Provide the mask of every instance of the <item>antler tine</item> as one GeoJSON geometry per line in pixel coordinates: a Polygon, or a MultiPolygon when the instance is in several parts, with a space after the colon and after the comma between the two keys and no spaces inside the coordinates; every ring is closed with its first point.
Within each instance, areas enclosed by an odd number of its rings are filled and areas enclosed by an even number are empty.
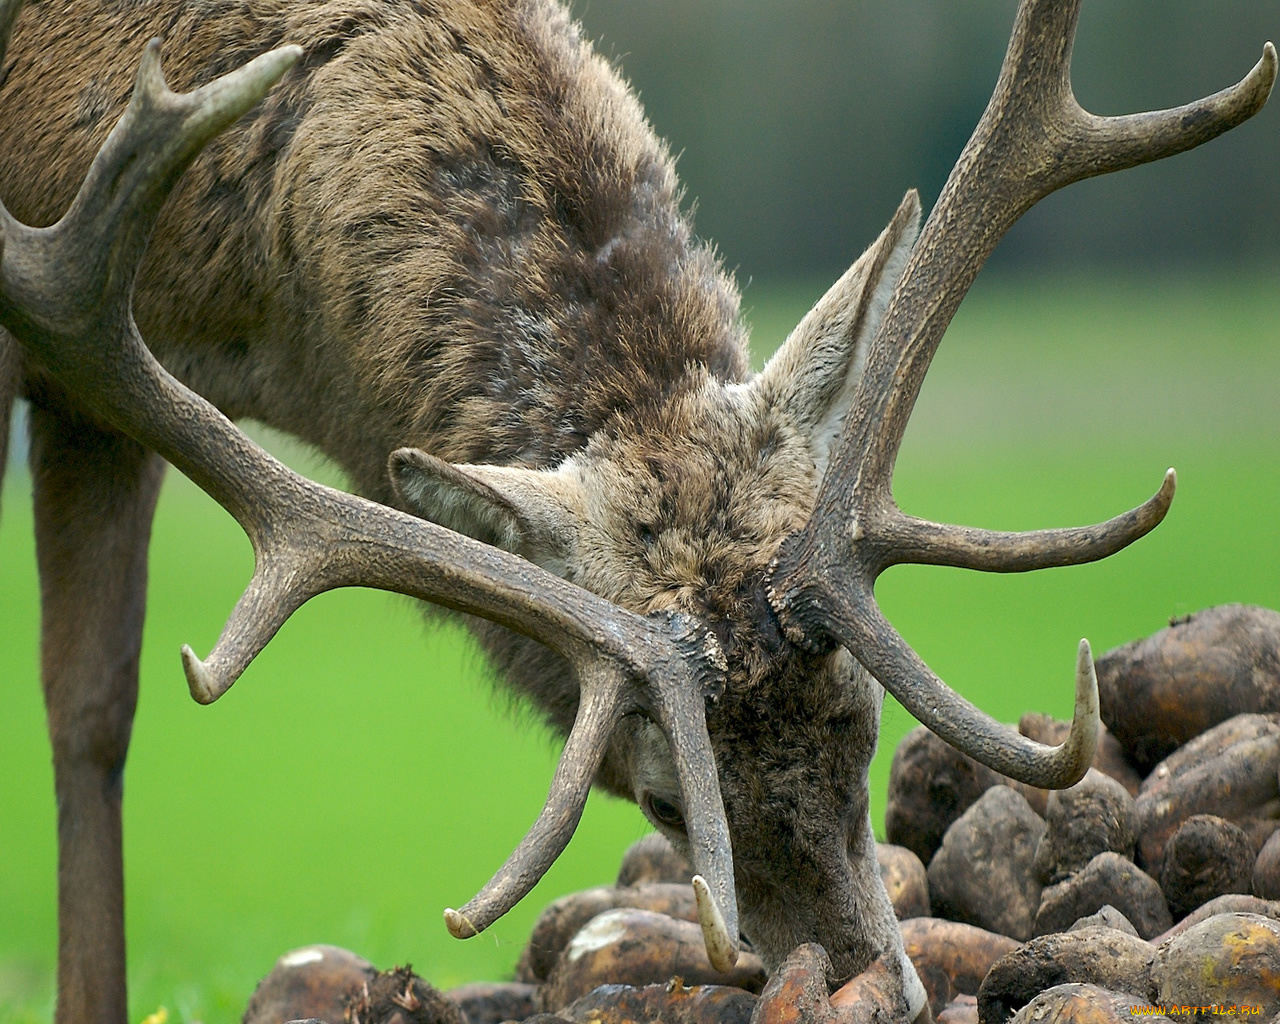
{"type": "Polygon", "coordinates": [[[1275,45],[1269,41],[1264,44],[1262,56],[1246,77],[1236,84],[1195,102],[1166,110],[1117,116],[1096,116],[1076,106],[1078,121],[1074,166],[1069,169],[1070,181],[1117,171],[1177,154],[1198,146],[1239,125],[1262,109],[1270,95],[1277,76],[1278,61],[1275,45]]]}
{"type": "MultiPolygon", "coordinates": [[[[626,708],[620,695],[626,683],[702,697],[716,668],[682,623],[635,615],[516,556],[390,508],[308,481],[265,453],[209,403],[173,378],[153,357],[134,326],[131,309],[133,282],[164,198],[203,144],[261,98],[298,57],[298,47],[277,49],[191,93],[176,95],[166,88],[155,42],[146,50],[130,105],[96,157],[70,211],[54,226],[37,230],[20,224],[0,205],[0,323],[87,408],[179,468],[229,511],[251,537],[257,561],[254,577],[205,662],[185,647],[182,658],[195,699],[208,702],[226,691],[294,609],[316,594],[339,586],[358,585],[393,591],[489,619],[544,643],[578,667],[586,684],[580,713],[542,817],[509,864],[509,880],[498,879],[464,910],[474,922],[490,922],[523,894],[571,835],[610,732],[626,708]]],[[[717,791],[704,831],[725,840],[720,856],[729,857],[728,833],[717,791]]],[[[725,905],[733,905],[732,877],[712,871],[725,905]]],[[[0,30],[11,26],[18,4],[0,0],[0,30]]]]}
{"type": "Polygon", "coordinates": [[[308,600],[328,587],[319,585],[303,560],[292,558],[275,559],[259,556],[253,577],[230,615],[218,640],[207,659],[201,660],[187,644],[180,648],[183,666],[192,698],[202,704],[209,704],[221,697],[274,636],[292,614],[308,600]]]}
{"type": "MultiPolygon", "coordinates": [[[[732,852],[715,762],[706,723],[704,695],[685,687],[671,686],[658,679],[653,714],[667,737],[674,760],[684,806],[700,921],[709,960],[717,970],[728,971],[736,964],[739,954],[739,929],[732,852]]],[[[723,663],[723,656],[718,649],[708,653],[711,659],[723,663]]]]}
{"type": "MultiPolygon", "coordinates": [[[[898,451],[927,369],[960,302],[1000,238],[1039,199],[1076,180],[1162,158],[1200,144],[1252,117],[1267,100],[1278,72],[1276,49],[1267,42],[1261,60],[1241,82],[1210,97],[1174,109],[1119,117],[1100,117],[1082,110],[1072,93],[1069,68],[1081,0],[1022,0],[997,85],[981,120],[954,167],[898,283],[872,343],[853,402],[807,526],[784,544],[771,571],[769,598],[789,636],[810,644],[827,635],[844,644],[915,716],[963,750],[999,771],[1035,785],[1060,785],[1075,772],[1075,754],[1092,743],[1083,732],[1096,727],[1096,715],[1078,715],[1068,744],[1051,756],[1048,748],[1029,748],[944,685],[885,622],[872,596],[874,580],[889,565],[906,562],[952,565],[989,571],[1019,571],[1099,559],[1138,539],[1161,521],[1175,493],[1172,470],[1157,495],[1138,509],[1095,527],[1017,534],[944,526],[905,516],[892,501],[891,482],[898,451]]],[[[914,194],[907,194],[894,222],[915,206],[914,194]]]]}
{"type": "Polygon", "coordinates": [[[69,334],[127,335],[132,282],[161,207],[177,178],[205,144],[259,101],[301,55],[300,47],[288,46],[273,50],[198,90],[180,96],[168,90],[161,70],[158,40],[145,48],[129,106],[98,153],[71,207],[58,223],[47,229],[28,229],[9,219],[7,235],[24,235],[23,259],[7,259],[4,270],[4,298],[19,338],[65,385],[96,398],[92,405],[113,421],[119,407],[138,399],[145,384],[120,373],[126,393],[92,395],[102,374],[120,371],[114,364],[129,354],[130,338],[118,338],[114,344],[81,347],[59,343],[69,334]],[[48,277],[60,275],[60,287],[50,289],[48,277]]]}
{"type": "Polygon", "coordinates": [[[614,666],[596,659],[580,671],[581,696],[575,723],[561,755],[544,808],[518,847],[483,889],[460,910],[446,909],[443,918],[454,937],[464,939],[478,934],[516,905],[539,881],[568,844],[581,817],[594,776],[606,752],[610,736],[624,713],[634,709],[623,699],[627,680],[614,666]]]}
{"type": "Polygon", "coordinates": [[[1176,488],[1176,472],[1170,467],[1157,493],[1143,504],[1103,523],[1085,527],[1018,532],[993,531],[931,522],[906,515],[893,508],[883,524],[871,531],[890,564],[928,564],[995,572],[1017,572],[1088,563],[1110,556],[1149,533],[1162,522],[1172,503],[1176,488]]]}

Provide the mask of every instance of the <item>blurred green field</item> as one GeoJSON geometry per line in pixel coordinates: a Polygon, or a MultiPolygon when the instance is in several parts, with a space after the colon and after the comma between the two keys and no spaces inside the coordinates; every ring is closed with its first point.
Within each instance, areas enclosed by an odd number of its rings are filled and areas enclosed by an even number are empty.
{"type": "MultiPolygon", "coordinates": [[[[541,806],[559,744],[494,692],[476,648],[452,625],[427,626],[408,602],[376,592],[328,594],[301,609],[223,701],[201,708],[188,698],[177,655],[181,642],[207,651],[251,570],[250,548],[230,518],[174,473],[166,488],[156,525],[141,697],[127,779],[127,888],[133,1020],[164,1004],[175,1021],[237,1021],[253,985],[285,950],[315,941],[346,945],[382,965],[407,962],[440,986],[508,975],[539,907],[561,892],[610,880],[623,848],[647,830],[635,807],[595,796],[569,850],[531,897],[489,932],[464,944],[448,938],[439,912],[470,897],[514,846],[541,806]]],[[[1075,642],[1086,635],[1099,651],[1159,628],[1169,616],[1230,600],[1280,606],[1280,276],[1149,281],[983,282],[961,311],[925,387],[895,478],[900,505],[918,515],[998,528],[1032,528],[1098,521],[1147,498],[1169,464],[1179,468],[1179,492],[1168,521],[1151,537],[1102,564],[1023,576],[990,576],[939,569],[899,568],[883,578],[879,593],[890,618],[945,679],[989,712],[1010,722],[1027,710],[1069,712],[1075,642]]],[[[11,471],[0,532],[0,778],[0,1022],[49,1021],[56,944],[54,806],[36,667],[37,606],[26,479],[11,471]]],[[[761,354],[773,346],[817,294],[815,288],[755,286],[745,293],[761,354]]],[[[889,753],[913,720],[887,700],[881,754],[873,770],[874,814],[880,829],[889,753]]]]}

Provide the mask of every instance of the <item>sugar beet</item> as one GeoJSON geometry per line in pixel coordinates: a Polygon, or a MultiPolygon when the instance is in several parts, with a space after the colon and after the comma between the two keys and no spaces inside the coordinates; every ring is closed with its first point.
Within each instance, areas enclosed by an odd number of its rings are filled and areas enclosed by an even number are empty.
{"type": "Polygon", "coordinates": [[[1237,714],[1280,712],[1280,613],[1264,608],[1234,604],[1217,606],[1171,622],[1167,629],[1107,652],[1096,663],[1102,719],[1123,745],[1139,770],[1148,771],[1177,747],[1237,714]]]}

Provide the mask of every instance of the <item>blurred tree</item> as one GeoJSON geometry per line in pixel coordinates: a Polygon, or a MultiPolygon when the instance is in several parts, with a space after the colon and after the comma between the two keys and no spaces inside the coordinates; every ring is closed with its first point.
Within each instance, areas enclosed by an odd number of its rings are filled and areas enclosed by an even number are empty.
{"type": "MultiPolygon", "coordinates": [[[[848,264],[887,219],[906,187],[916,185],[929,204],[980,115],[998,71],[1017,5],[1011,0],[575,0],[575,11],[602,51],[615,59],[639,91],[655,126],[680,156],[679,170],[697,210],[699,232],[715,240],[741,276],[828,275],[848,264]]],[[[1163,163],[1075,186],[1043,203],[1009,236],[992,262],[1004,267],[1274,262],[1280,257],[1280,111],[1276,100],[1258,118],[1211,145],[1163,163]]],[[[1273,0],[1117,0],[1084,6],[1076,50],[1074,85],[1083,105],[1103,114],[1174,105],[1226,86],[1241,77],[1259,57],[1264,40],[1280,38],[1280,5],[1273,0]]]]}

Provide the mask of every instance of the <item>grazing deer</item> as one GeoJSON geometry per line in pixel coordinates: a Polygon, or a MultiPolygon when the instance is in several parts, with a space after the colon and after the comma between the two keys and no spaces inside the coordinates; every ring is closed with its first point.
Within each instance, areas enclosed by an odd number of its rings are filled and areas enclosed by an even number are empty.
{"type": "Polygon", "coordinates": [[[995,95],[917,241],[918,198],[909,192],[887,229],[808,314],[759,376],[749,375],[736,288],[681,213],[672,162],[617,73],[594,53],[556,0],[349,0],[36,4],[0,3],[0,277],[4,409],[18,393],[30,401],[45,687],[59,806],[59,1022],[125,1020],[120,828],[121,779],[135,700],[149,528],[165,458],[234,514],[255,544],[256,574],[211,655],[182,654],[192,696],[209,703],[226,690],[292,611],[318,592],[354,583],[397,591],[471,614],[502,675],[568,735],[545,809],[526,838],[481,894],[445,920],[459,938],[478,933],[525,895],[569,840],[592,782],[632,799],[693,863],[699,911],[712,963],[732,965],[742,933],[771,967],[800,942],[822,943],[838,981],[880,959],[898,979],[901,1016],[911,1020],[926,1006],[875,865],[866,782],[884,687],[939,735],[998,771],[1040,786],[1069,786],[1087,769],[1097,733],[1096,689],[1087,644],[1078,657],[1075,723],[1060,749],[1014,736],[945,687],[880,615],[871,590],[880,571],[903,561],[1013,572],[1104,558],[1154,528],[1173,500],[1173,473],[1148,503],[1101,526],[1012,535],[931,523],[902,514],[889,493],[894,460],[925,372],[949,320],[997,239],[1037,200],[1069,182],[1185,151],[1260,110],[1276,75],[1274,48],[1238,86],[1174,111],[1099,119],[1074,103],[1068,73],[1079,0],[1023,0],[995,95]],[[363,498],[328,489],[290,473],[230,424],[247,415],[302,437],[338,462],[363,498]]]}

